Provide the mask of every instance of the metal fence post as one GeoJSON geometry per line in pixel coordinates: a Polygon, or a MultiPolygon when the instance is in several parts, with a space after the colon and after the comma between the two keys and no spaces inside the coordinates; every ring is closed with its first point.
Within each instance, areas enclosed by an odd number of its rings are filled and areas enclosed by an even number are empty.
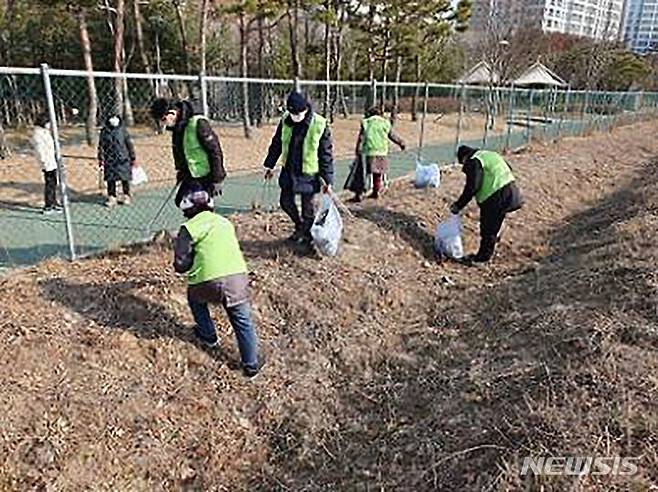
{"type": "Polygon", "coordinates": [[[461,132],[463,121],[463,116],[465,107],[466,89],[466,85],[461,83],[459,112],[457,124],[455,146],[453,154],[456,157],[458,148],[461,144],[461,132]]]}
{"type": "Polygon", "coordinates": [[[581,136],[585,134],[587,130],[588,125],[586,116],[587,114],[589,103],[589,88],[585,93],[585,98],[582,111],[582,119],[581,136]]]}
{"type": "Polygon", "coordinates": [[[563,109],[560,115],[558,126],[558,131],[557,140],[561,140],[562,136],[562,128],[565,117],[568,115],[568,111],[570,100],[571,90],[570,83],[567,87],[567,90],[563,97],[565,97],[564,102],[563,109]]]}
{"type": "Polygon", "coordinates": [[[71,219],[70,206],[66,181],[66,176],[65,167],[62,158],[59,137],[56,111],[54,101],[49,73],[48,65],[44,63],[40,66],[44,87],[51,129],[51,133],[54,143],[55,156],[57,165],[58,177],[64,213],[65,223],[70,259],[76,260],[75,246],[71,219]]]}
{"type": "Polygon", "coordinates": [[[513,114],[515,102],[514,96],[515,94],[514,87],[513,83],[510,89],[508,113],[506,125],[506,133],[505,146],[504,148],[506,151],[510,149],[511,129],[513,122],[513,114]]]}
{"type": "Polygon", "coordinates": [[[207,82],[204,71],[199,74],[199,79],[201,94],[201,100],[203,115],[207,118],[209,118],[208,95],[207,86],[207,82]]]}
{"type": "Polygon", "coordinates": [[[531,141],[531,117],[533,105],[533,101],[534,93],[532,89],[530,89],[528,99],[528,106],[526,118],[526,144],[529,145],[531,141]]]}
{"type": "Polygon", "coordinates": [[[424,86],[424,92],[423,111],[421,119],[421,129],[419,137],[419,146],[417,155],[417,159],[421,160],[424,141],[424,137],[425,123],[427,112],[428,106],[429,88],[429,84],[426,82],[424,86]]]}
{"type": "Polygon", "coordinates": [[[482,145],[485,149],[487,145],[488,136],[489,124],[491,116],[491,90],[489,86],[487,86],[484,91],[485,111],[485,121],[483,134],[482,145]]]}

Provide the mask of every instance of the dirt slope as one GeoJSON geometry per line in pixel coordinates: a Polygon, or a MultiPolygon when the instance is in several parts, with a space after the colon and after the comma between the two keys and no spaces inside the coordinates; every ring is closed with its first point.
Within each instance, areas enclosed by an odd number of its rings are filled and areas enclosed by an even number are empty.
{"type": "MultiPolygon", "coordinates": [[[[257,380],[248,383],[233,369],[236,357],[233,339],[222,320],[223,352],[206,352],[194,343],[184,296],[184,281],[173,274],[167,247],[154,245],[77,263],[49,262],[0,280],[0,490],[205,490],[434,490],[566,490],[645,490],[658,483],[658,325],[656,303],[656,187],[658,123],[645,123],[584,140],[576,139],[510,157],[528,204],[511,220],[494,266],[475,270],[432,261],[431,236],[438,215],[445,216],[463,181],[459,172],[447,173],[438,192],[415,191],[405,181],[395,185],[381,202],[356,206],[346,225],[346,241],[340,258],[320,260],[288,248],[281,240],[289,227],[278,214],[270,218],[271,233],[264,232],[265,216],[255,215],[234,218],[253,273],[254,307],[269,366],[257,380]],[[636,477],[519,478],[520,463],[525,455],[565,455],[642,456],[636,477]]],[[[472,206],[466,217],[467,249],[476,248],[477,212],[472,206]]]]}

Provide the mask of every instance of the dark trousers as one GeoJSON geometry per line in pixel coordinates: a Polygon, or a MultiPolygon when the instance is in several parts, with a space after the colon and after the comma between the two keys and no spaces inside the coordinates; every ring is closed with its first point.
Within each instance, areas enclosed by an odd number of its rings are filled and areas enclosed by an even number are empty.
{"type": "Polygon", "coordinates": [[[57,170],[53,170],[51,171],[43,171],[44,177],[44,205],[46,209],[57,207],[56,193],[58,181],[57,174],[57,170]]]}
{"type": "MultiPolygon", "coordinates": [[[[257,337],[251,314],[251,307],[249,302],[245,302],[236,306],[228,307],[224,307],[235,334],[241,357],[241,362],[245,368],[257,369],[257,337]]],[[[188,303],[191,310],[197,326],[196,335],[205,342],[212,344],[217,342],[217,337],[216,328],[210,314],[209,308],[207,303],[201,303],[194,300],[188,296],[188,303]]]]}
{"type": "Polygon", "coordinates": [[[498,236],[507,213],[506,211],[493,207],[482,208],[480,212],[480,246],[475,258],[479,261],[487,261],[491,259],[495,251],[496,244],[498,240],[498,236]]]}
{"type": "Polygon", "coordinates": [[[290,218],[293,222],[297,231],[302,231],[309,234],[314,221],[315,213],[313,201],[314,193],[301,193],[301,200],[302,204],[301,217],[295,200],[296,195],[291,188],[282,188],[280,196],[280,205],[282,209],[290,218]]]}
{"type": "MultiPolygon", "coordinates": [[[[107,188],[108,196],[114,197],[118,196],[117,195],[116,181],[107,181],[107,188]]],[[[126,180],[121,181],[122,186],[122,190],[124,195],[129,196],[130,194],[130,182],[126,180]]]]}
{"type": "Polygon", "coordinates": [[[499,238],[498,237],[507,214],[515,211],[521,208],[522,202],[520,193],[515,183],[510,183],[501,189],[480,205],[480,245],[475,259],[478,261],[486,261],[490,260],[494,253],[499,238]]]}

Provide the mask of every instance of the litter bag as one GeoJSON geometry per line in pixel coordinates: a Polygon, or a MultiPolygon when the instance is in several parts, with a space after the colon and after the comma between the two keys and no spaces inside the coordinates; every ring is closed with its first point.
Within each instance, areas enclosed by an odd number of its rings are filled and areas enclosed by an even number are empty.
{"type": "Polygon", "coordinates": [[[441,222],[437,225],[435,236],[435,241],[434,245],[436,253],[442,257],[446,257],[457,260],[464,256],[461,236],[462,228],[461,220],[459,215],[451,214],[445,221],[441,222]]]}
{"type": "Polygon", "coordinates": [[[139,166],[132,167],[131,178],[131,185],[138,186],[144,184],[149,181],[146,173],[143,167],[139,166]]]}
{"type": "Polygon", "coordinates": [[[313,242],[320,253],[327,256],[335,256],[338,252],[339,245],[342,234],[343,222],[337,207],[329,195],[323,194],[320,208],[316,215],[311,231],[313,242]]]}
{"type": "Polygon", "coordinates": [[[418,188],[434,187],[435,188],[439,187],[440,183],[440,170],[438,164],[423,165],[421,161],[417,160],[416,162],[415,181],[415,186],[418,188]]]}

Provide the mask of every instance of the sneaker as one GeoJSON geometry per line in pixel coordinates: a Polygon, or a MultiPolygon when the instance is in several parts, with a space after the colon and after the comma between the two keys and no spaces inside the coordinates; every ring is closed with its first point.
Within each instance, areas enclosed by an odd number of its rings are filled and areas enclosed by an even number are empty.
{"type": "Polygon", "coordinates": [[[128,195],[119,200],[119,204],[126,206],[130,206],[131,204],[131,197],[128,195]]]}
{"type": "Polygon", "coordinates": [[[346,201],[349,203],[358,203],[362,202],[362,198],[361,195],[356,195],[346,201]]]}
{"type": "Polygon", "coordinates": [[[42,210],[42,214],[48,216],[56,214],[58,211],[53,207],[44,207],[42,210]]]}
{"type": "Polygon", "coordinates": [[[107,208],[112,208],[116,206],[117,204],[117,198],[112,196],[111,196],[109,197],[108,197],[105,204],[107,208]]]}
{"type": "Polygon", "coordinates": [[[204,337],[200,334],[198,326],[194,326],[194,333],[197,338],[202,342],[205,347],[210,349],[214,348],[218,346],[218,338],[215,336],[212,340],[204,337]]]}
{"type": "Polygon", "coordinates": [[[248,378],[251,379],[255,378],[266,364],[265,356],[261,356],[256,366],[257,367],[252,367],[242,366],[243,375],[248,378]]]}

